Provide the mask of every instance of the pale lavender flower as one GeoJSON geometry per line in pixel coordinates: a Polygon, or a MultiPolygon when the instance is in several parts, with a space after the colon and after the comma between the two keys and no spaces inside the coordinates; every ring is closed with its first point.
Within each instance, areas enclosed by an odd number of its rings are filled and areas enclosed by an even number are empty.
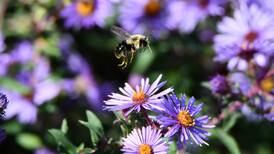
{"type": "Polygon", "coordinates": [[[37,150],[33,153],[36,154],[56,154],[56,153],[46,148],[41,148],[37,150]]]}
{"type": "Polygon", "coordinates": [[[175,137],[179,138],[179,139],[178,143],[183,144],[190,140],[194,141],[197,145],[202,146],[202,144],[209,145],[206,141],[210,135],[209,131],[207,130],[213,128],[216,126],[209,124],[209,117],[205,115],[206,116],[203,116],[197,117],[197,115],[202,109],[203,104],[200,104],[196,106],[194,105],[195,101],[195,100],[192,96],[188,101],[188,103],[186,103],[186,96],[182,96],[182,98],[181,99],[177,98],[175,94],[174,94],[167,96],[164,102],[163,107],[164,105],[164,109],[156,118],[157,122],[160,124],[161,128],[167,128],[168,130],[165,136],[171,138],[175,137]]]}
{"type": "Polygon", "coordinates": [[[20,63],[24,63],[29,62],[32,58],[33,60],[34,52],[34,48],[32,43],[28,41],[23,41],[19,43],[18,43],[16,47],[11,52],[11,56],[14,62],[20,63]]]}
{"type": "Polygon", "coordinates": [[[69,69],[73,72],[77,74],[76,75],[74,79],[70,79],[64,80],[63,84],[64,90],[72,94],[72,93],[81,94],[85,95],[88,100],[88,101],[91,106],[101,110],[102,108],[102,103],[101,105],[102,100],[102,96],[100,92],[100,89],[95,79],[94,78],[92,71],[89,65],[85,59],[78,54],[74,54],[72,53],[67,57],[68,61],[67,61],[69,69]]]}
{"type": "Polygon", "coordinates": [[[140,80],[144,77],[142,75],[138,74],[130,74],[129,78],[128,76],[128,81],[129,85],[133,86],[133,87],[139,84],[140,80]]]}
{"type": "Polygon", "coordinates": [[[163,1],[157,0],[125,0],[127,1],[122,1],[120,11],[119,21],[123,28],[132,33],[136,33],[143,34],[149,33],[153,35],[151,36],[158,37],[156,38],[161,37],[167,33],[167,24],[166,26],[168,15],[167,6],[169,5],[169,1],[167,0],[161,0],[163,1]]]}
{"type": "Polygon", "coordinates": [[[11,56],[9,55],[11,54],[5,53],[1,53],[0,56],[0,67],[1,65],[0,70],[0,76],[5,76],[7,73],[9,69],[9,67],[12,62],[13,61],[11,56]]]}
{"type": "Polygon", "coordinates": [[[106,21],[107,18],[112,15],[112,6],[110,1],[108,0],[99,0],[87,1],[76,0],[76,1],[71,3],[65,7],[62,11],[60,15],[65,19],[65,26],[69,28],[73,28],[77,29],[84,28],[88,28],[92,27],[96,25],[102,27],[105,25],[106,21]]]}
{"type": "Polygon", "coordinates": [[[262,8],[263,9],[267,11],[269,11],[273,13],[274,13],[274,0],[244,0],[246,4],[247,3],[249,5],[255,4],[262,8]]]}
{"type": "Polygon", "coordinates": [[[125,87],[123,88],[119,88],[119,89],[122,94],[117,93],[113,93],[109,95],[110,99],[106,101],[104,101],[106,105],[104,109],[111,111],[119,111],[123,110],[125,111],[125,115],[129,115],[131,112],[135,110],[135,111],[139,112],[143,109],[150,110],[161,110],[160,104],[163,100],[163,98],[162,97],[173,91],[173,88],[169,88],[160,92],[157,91],[164,86],[166,82],[160,82],[162,75],[158,75],[160,76],[150,85],[149,83],[149,79],[142,79],[139,85],[136,85],[135,89],[134,89],[127,83],[125,83],[125,87]]]}
{"type": "Polygon", "coordinates": [[[61,83],[50,78],[50,67],[49,62],[46,58],[42,57],[41,57],[35,62],[34,63],[35,67],[32,70],[28,71],[21,71],[17,76],[17,80],[26,86],[31,88],[32,89],[31,93],[32,93],[30,100],[32,102],[36,105],[41,105],[46,102],[53,99],[58,96],[61,91],[62,87],[61,88],[61,83]]]}
{"type": "Polygon", "coordinates": [[[135,128],[127,137],[122,139],[123,148],[120,150],[125,154],[167,154],[168,152],[168,146],[162,138],[161,139],[162,135],[160,132],[161,131],[154,128],[151,128],[151,126],[146,126],[148,127],[142,127],[141,129],[135,128]]]}
{"type": "Polygon", "coordinates": [[[252,98],[251,98],[248,103],[244,104],[241,109],[242,113],[246,116],[247,119],[251,121],[260,121],[264,119],[274,122],[274,103],[273,101],[269,101],[264,98],[265,97],[260,96],[256,96],[252,98]]]}
{"type": "Polygon", "coordinates": [[[213,93],[216,93],[223,94],[227,92],[229,88],[229,86],[225,76],[219,75],[214,76],[212,79],[211,79],[209,83],[210,83],[210,87],[213,93]]]}
{"type": "Polygon", "coordinates": [[[23,123],[24,124],[35,123],[37,118],[37,107],[30,101],[19,94],[18,93],[6,90],[5,89],[5,93],[12,103],[10,103],[8,108],[6,110],[6,115],[5,113],[6,119],[9,119],[16,116],[19,122],[23,123]]]}
{"type": "Polygon", "coordinates": [[[187,33],[192,32],[198,23],[203,21],[209,16],[223,15],[224,14],[224,10],[223,5],[225,4],[226,0],[183,0],[185,1],[179,0],[174,0],[169,6],[170,17],[168,21],[168,26],[171,28],[178,28],[181,32],[185,32],[187,33]]]}
{"type": "Polygon", "coordinates": [[[243,71],[248,68],[248,62],[253,61],[260,67],[265,67],[269,64],[269,60],[274,54],[274,14],[263,10],[256,5],[255,4],[248,6],[244,3],[240,3],[240,8],[235,10],[233,17],[224,17],[222,21],[218,25],[218,30],[220,34],[216,35],[214,39],[215,45],[214,43],[216,55],[215,60],[222,62],[228,62],[228,68],[231,70],[235,69],[243,71]]]}
{"type": "Polygon", "coordinates": [[[55,98],[59,95],[61,91],[61,87],[60,83],[57,82],[50,79],[48,79],[43,81],[42,81],[36,84],[34,87],[33,102],[37,105],[42,105],[42,104],[55,98]]]}
{"type": "Polygon", "coordinates": [[[70,54],[70,51],[72,46],[74,42],[74,41],[73,37],[69,34],[63,34],[60,39],[59,42],[58,46],[61,51],[62,55],[66,57],[70,54]]]}
{"type": "MultiPolygon", "coordinates": [[[[37,119],[38,107],[44,103],[53,99],[58,96],[61,91],[61,87],[59,82],[55,81],[50,78],[50,73],[49,62],[43,57],[36,57],[35,61],[28,60],[36,67],[29,69],[21,69],[18,73],[16,77],[17,81],[23,85],[30,90],[23,94],[20,94],[15,91],[10,90],[6,90],[8,95],[10,95],[12,102],[6,112],[6,118],[9,119],[16,116],[19,122],[26,124],[31,124],[35,123],[37,119]]],[[[24,64],[20,67],[25,67],[24,64]]],[[[24,63],[28,62],[24,60],[24,63]]]]}
{"type": "Polygon", "coordinates": [[[247,77],[244,73],[240,72],[234,72],[236,73],[231,73],[229,77],[228,78],[229,84],[230,82],[232,92],[235,93],[239,94],[248,95],[249,91],[251,87],[251,82],[250,78],[247,77]]]}

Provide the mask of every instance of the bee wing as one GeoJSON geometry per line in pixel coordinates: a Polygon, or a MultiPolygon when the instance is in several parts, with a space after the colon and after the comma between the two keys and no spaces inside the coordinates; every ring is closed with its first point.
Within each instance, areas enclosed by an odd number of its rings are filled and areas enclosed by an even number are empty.
{"type": "Polygon", "coordinates": [[[121,28],[116,26],[113,26],[111,29],[112,32],[119,37],[120,40],[124,40],[128,39],[131,35],[127,32],[121,28]]]}

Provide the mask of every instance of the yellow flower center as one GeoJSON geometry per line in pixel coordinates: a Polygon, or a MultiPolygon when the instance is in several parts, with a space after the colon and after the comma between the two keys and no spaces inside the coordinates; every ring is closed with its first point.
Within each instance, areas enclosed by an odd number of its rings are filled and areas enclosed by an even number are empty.
{"type": "Polygon", "coordinates": [[[274,87],[274,81],[272,77],[268,77],[264,79],[260,82],[260,84],[261,88],[265,91],[267,92],[271,92],[274,87]]]}
{"type": "Polygon", "coordinates": [[[177,118],[180,124],[186,127],[193,126],[195,125],[195,122],[191,115],[190,115],[188,111],[182,110],[184,111],[180,111],[177,116],[177,118]]]}
{"type": "Polygon", "coordinates": [[[152,154],[152,149],[150,145],[146,144],[141,144],[139,147],[139,154],[152,154]]]}
{"type": "Polygon", "coordinates": [[[146,97],[145,93],[141,90],[142,91],[136,92],[134,93],[132,99],[133,102],[137,104],[141,104],[145,102],[146,101],[146,97]]]}
{"type": "Polygon", "coordinates": [[[91,14],[94,10],[94,3],[92,3],[92,1],[85,0],[81,0],[77,2],[76,7],[77,12],[82,16],[87,16],[91,14]]]}
{"type": "Polygon", "coordinates": [[[159,1],[160,0],[148,0],[148,2],[145,7],[145,11],[148,16],[155,16],[159,13],[161,9],[161,5],[159,1]]]}

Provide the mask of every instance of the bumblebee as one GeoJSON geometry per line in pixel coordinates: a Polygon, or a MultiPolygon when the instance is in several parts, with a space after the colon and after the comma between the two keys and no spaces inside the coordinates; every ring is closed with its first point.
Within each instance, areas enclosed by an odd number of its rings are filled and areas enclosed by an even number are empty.
{"type": "Polygon", "coordinates": [[[117,59],[121,59],[121,63],[117,65],[123,68],[121,69],[125,69],[126,68],[128,63],[131,63],[136,53],[139,49],[144,49],[148,47],[150,50],[148,37],[145,36],[140,34],[134,34],[132,35],[120,28],[115,26],[116,27],[112,27],[112,32],[118,36],[121,41],[116,48],[114,54],[117,59]]]}

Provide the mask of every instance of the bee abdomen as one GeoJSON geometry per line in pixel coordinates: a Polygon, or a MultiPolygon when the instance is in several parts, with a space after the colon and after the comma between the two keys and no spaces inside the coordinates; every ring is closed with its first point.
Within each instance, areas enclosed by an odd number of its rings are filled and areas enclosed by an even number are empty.
{"type": "Polygon", "coordinates": [[[132,51],[130,50],[135,49],[134,45],[130,44],[128,44],[125,40],[121,42],[121,44],[120,42],[116,48],[115,52],[115,56],[118,58],[122,58],[120,57],[125,56],[126,53],[132,51]]]}

